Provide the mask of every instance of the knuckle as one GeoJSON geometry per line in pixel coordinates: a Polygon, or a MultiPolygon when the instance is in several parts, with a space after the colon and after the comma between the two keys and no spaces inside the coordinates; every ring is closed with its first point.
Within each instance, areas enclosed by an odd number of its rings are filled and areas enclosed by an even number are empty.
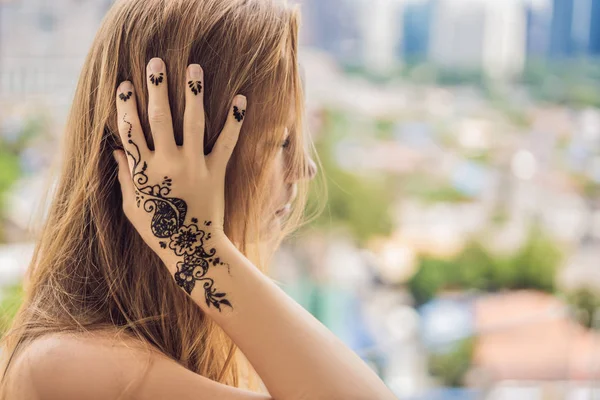
{"type": "Polygon", "coordinates": [[[131,128],[132,128],[131,123],[121,118],[121,119],[118,123],[118,129],[120,133],[124,135],[128,134],[131,128]]]}
{"type": "Polygon", "coordinates": [[[203,123],[200,121],[196,119],[193,120],[188,122],[185,128],[188,132],[194,133],[199,132],[203,129],[203,123]]]}
{"type": "Polygon", "coordinates": [[[167,120],[167,115],[165,111],[158,108],[154,108],[154,109],[149,110],[148,115],[149,121],[152,123],[161,123],[167,120]]]}
{"type": "Polygon", "coordinates": [[[224,141],[224,142],[222,146],[223,150],[228,151],[226,152],[231,152],[233,149],[234,148],[234,144],[230,141],[224,141]]]}
{"type": "Polygon", "coordinates": [[[235,146],[237,141],[237,137],[235,135],[231,134],[227,134],[223,139],[222,144],[223,149],[228,150],[226,151],[231,151],[233,150],[235,146]]]}
{"type": "Polygon", "coordinates": [[[167,151],[169,152],[163,151],[157,153],[152,161],[152,165],[156,165],[162,171],[161,174],[166,173],[173,174],[181,171],[184,167],[184,160],[182,156],[176,151],[180,150],[176,148],[174,152],[167,151]]]}

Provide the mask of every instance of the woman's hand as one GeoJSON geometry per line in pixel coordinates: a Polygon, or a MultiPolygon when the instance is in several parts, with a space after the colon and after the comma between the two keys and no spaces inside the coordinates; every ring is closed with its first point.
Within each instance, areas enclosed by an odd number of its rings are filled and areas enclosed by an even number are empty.
{"type": "Polygon", "coordinates": [[[223,293],[217,292],[212,279],[205,276],[210,266],[226,265],[213,246],[226,238],[223,229],[224,205],[224,184],[226,167],[237,141],[245,113],[246,99],[241,95],[235,96],[225,126],[209,156],[204,156],[203,145],[204,141],[203,72],[198,63],[188,66],[185,82],[179,83],[186,92],[186,107],[184,115],[184,145],[180,147],[175,143],[168,96],[166,69],[162,59],[154,58],[148,63],[147,74],[149,95],[148,112],[155,150],[149,151],[137,113],[136,99],[131,81],[124,81],[118,88],[116,97],[120,136],[125,150],[114,151],[119,168],[119,180],[123,197],[123,209],[127,217],[146,243],[159,255],[166,265],[176,265],[177,269],[172,271],[176,281],[189,295],[200,280],[206,292],[206,302],[220,310],[221,305],[232,306],[223,293]]]}

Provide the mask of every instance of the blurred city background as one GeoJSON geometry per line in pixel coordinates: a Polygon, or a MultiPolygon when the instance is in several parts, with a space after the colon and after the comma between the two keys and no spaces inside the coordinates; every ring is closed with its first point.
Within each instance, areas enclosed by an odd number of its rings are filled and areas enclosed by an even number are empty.
{"type": "MultiPolygon", "coordinates": [[[[283,246],[271,270],[284,289],[363,357],[401,399],[583,400],[600,398],[600,179],[600,0],[300,0],[303,16],[301,63],[305,69],[310,128],[325,170],[330,201],[322,216],[283,246]]],[[[21,297],[20,283],[32,250],[31,233],[40,222],[37,213],[57,154],[64,122],[83,60],[111,0],[0,0],[0,333],[7,327],[21,297]]]]}

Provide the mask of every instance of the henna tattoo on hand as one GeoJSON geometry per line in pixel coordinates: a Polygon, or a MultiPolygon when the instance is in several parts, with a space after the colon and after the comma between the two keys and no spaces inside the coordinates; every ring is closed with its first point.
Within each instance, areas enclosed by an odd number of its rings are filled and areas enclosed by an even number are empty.
{"type": "Polygon", "coordinates": [[[189,82],[188,80],[188,85],[190,88],[194,95],[199,95],[197,94],[201,93],[202,88],[202,84],[201,81],[194,81],[190,80],[189,82]]]}
{"type": "MultiPolygon", "coordinates": [[[[206,230],[213,222],[206,220],[203,225],[199,227],[197,218],[191,218],[190,223],[186,226],[187,203],[182,199],[169,196],[171,192],[172,179],[165,176],[160,184],[153,185],[148,183],[149,179],[146,173],[148,167],[146,161],[142,161],[138,145],[132,140],[129,131],[128,138],[132,151],[126,150],[127,155],[133,160],[133,181],[135,189],[137,207],[143,207],[144,211],[152,214],[151,229],[154,236],[164,240],[159,241],[160,247],[164,249],[169,248],[176,255],[183,258],[176,265],[177,269],[174,275],[176,283],[191,295],[197,281],[202,281],[205,294],[205,300],[208,307],[212,306],[221,311],[221,304],[233,308],[229,300],[225,298],[226,294],[218,291],[214,286],[214,280],[206,276],[210,266],[229,266],[216,256],[216,248],[207,250],[204,243],[213,236],[206,230]]],[[[131,125],[125,118],[125,114],[122,120],[131,125]]]]}
{"type": "Polygon", "coordinates": [[[152,84],[156,85],[157,86],[164,81],[164,77],[162,72],[157,75],[153,74],[150,74],[149,78],[152,84]]]}
{"type": "Polygon", "coordinates": [[[124,102],[125,102],[131,98],[133,92],[129,91],[125,94],[126,93],[120,93],[119,95],[119,99],[120,99],[124,102]]]}
{"type": "Polygon", "coordinates": [[[238,122],[242,121],[245,116],[245,109],[240,111],[238,107],[237,106],[233,106],[233,114],[235,118],[238,122]]]}

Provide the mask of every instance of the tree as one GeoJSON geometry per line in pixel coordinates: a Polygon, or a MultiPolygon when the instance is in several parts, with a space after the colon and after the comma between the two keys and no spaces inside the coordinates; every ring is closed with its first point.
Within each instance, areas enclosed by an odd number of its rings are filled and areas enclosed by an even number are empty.
{"type": "MultiPolygon", "coordinates": [[[[334,157],[335,147],[340,140],[350,135],[352,131],[349,122],[345,116],[334,112],[326,112],[324,128],[315,144],[324,170],[328,197],[327,208],[313,223],[317,226],[327,229],[333,226],[342,226],[348,229],[359,243],[364,243],[373,236],[380,235],[388,235],[392,228],[392,219],[390,213],[393,196],[388,184],[389,177],[383,176],[365,178],[354,173],[343,169],[338,165],[334,157]]],[[[308,201],[313,204],[318,203],[317,194],[313,192],[308,201]]]]}

